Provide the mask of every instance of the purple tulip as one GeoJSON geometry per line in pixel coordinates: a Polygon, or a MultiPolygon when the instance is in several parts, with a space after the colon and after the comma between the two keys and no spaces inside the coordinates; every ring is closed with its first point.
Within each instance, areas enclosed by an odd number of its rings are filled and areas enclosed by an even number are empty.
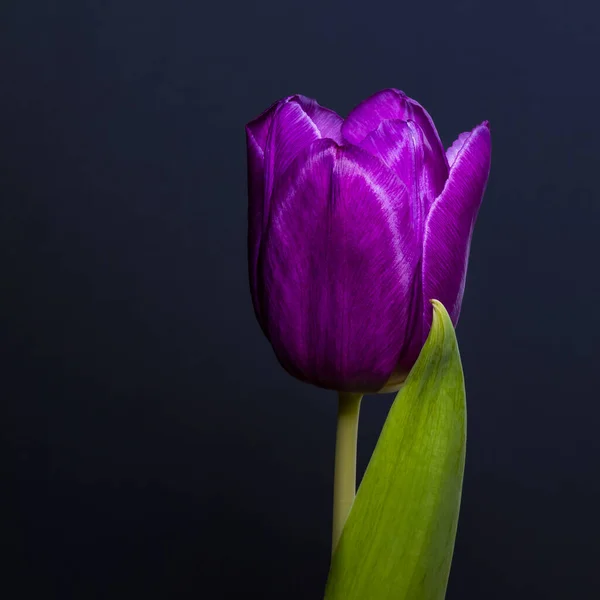
{"type": "Polygon", "coordinates": [[[345,120],[332,111],[301,95],[290,96],[276,103],[247,126],[249,185],[249,264],[251,293],[256,316],[283,367],[297,378],[328,389],[362,392],[387,391],[398,387],[415,361],[429,332],[432,316],[431,299],[442,301],[456,325],[463,296],[471,236],[490,170],[491,140],[487,121],[460,136],[445,153],[431,116],[418,103],[397,90],[387,88],[358,105],[345,120]]]}

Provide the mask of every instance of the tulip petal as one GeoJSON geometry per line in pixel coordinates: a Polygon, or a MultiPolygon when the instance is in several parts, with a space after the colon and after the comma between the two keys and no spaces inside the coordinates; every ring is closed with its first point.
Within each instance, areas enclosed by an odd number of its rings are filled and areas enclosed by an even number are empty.
{"type": "Polygon", "coordinates": [[[360,147],[377,157],[401,178],[409,190],[412,218],[420,237],[422,233],[425,219],[435,198],[441,193],[448,176],[446,161],[441,159],[440,154],[433,149],[424,135],[422,129],[413,121],[385,120],[360,143],[360,147]]]}
{"type": "Polygon", "coordinates": [[[267,140],[274,114],[279,106],[288,102],[293,98],[291,96],[274,103],[255,119],[246,125],[248,184],[249,201],[248,206],[248,254],[250,289],[253,305],[257,319],[264,332],[264,328],[257,294],[257,264],[265,214],[265,152],[267,140]]]}
{"type": "Polygon", "coordinates": [[[444,148],[431,117],[425,109],[418,103],[399,90],[393,89],[385,89],[373,95],[354,108],[343,123],[342,133],[347,142],[358,145],[371,132],[378,128],[381,122],[385,120],[401,120],[406,121],[411,120],[416,122],[422,130],[432,149],[442,163],[446,163],[444,148]]]}
{"type": "Polygon", "coordinates": [[[314,122],[308,116],[301,106],[294,101],[279,105],[275,112],[268,134],[265,151],[265,206],[263,226],[267,224],[270,198],[276,179],[284,173],[299,153],[320,137],[320,133],[314,122]]]}
{"type": "Polygon", "coordinates": [[[418,264],[419,254],[410,214],[408,193],[403,183],[376,158],[355,146],[340,147],[332,140],[319,140],[299,156],[275,187],[269,224],[264,237],[259,263],[262,290],[261,305],[269,338],[280,362],[294,376],[322,387],[344,391],[376,391],[382,387],[395,367],[404,344],[410,314],[411,288],[418,264]]]}
{"type": "Polygon", "coordinates": [[[259,249],[263,230],[268,220],[270,198],[274,179],[287,168],[299,152],[313,141],[321,137],[329,137],[341,142],[341,127],[343,120],[335,112],[320,106],[315,100],[299,95],[293,95],[285,98],[275,103],[246,126],[248,165],[249,208],[248,219],[248,247],[250,286],[256,316],[262,327],[262,319],[257,301],[256,272],[259,249]]]}
{"type": "Polygon", "coordinates": [[[458,321],[464,290],[471,239],[476,218],[482,200],[490,170],[491,152],[491,138],[488,123],[484,121],[459,143],[460,147],[456,152],[446,185],[442,193],[436,200],[426,221],[422,267],[424,308],[423,317],[423,337],[427,336],[431,324],[432,312],[429,299],[437,299],[446,307],[454,324],[458,321]]]}
{"type": "Polygon", "coordinates": [[[321,106],[314,100],[307,97],[299,95],[295,97],[297,102],[301,105],[303,109],[319,130],[321,138],[328,138],[333,140],[337,143],[341,145],[343,141],[342,131],[343,119],[334,111],[321,106]]]}
{"type": "Polygon", "coordinates": [[[252,138],[256,146],[260,150],[260,154],[264,156],[264,151],[266,147],[266,142],[273,116],[277,108],[282,104],[284,104],[290,101],[292,97],[291,96],[282,99],[274,103],[267,109],[257,117],[246,125],[246,130],[247,138],[252,138]]]}
{"type": "Polygon", "coordinates": [[[447,149],[446,154],[447,159],[450,167],[453,165],[458,154],[464,145],[467,139],[471,136],[472,132],[470,131],[461,133],[451,146],[447,149]]]}
{"type": "Polygon", "coordinates": [[[265,205],[263,226],[266,226],[269,210],[270,198],[278,177],[282,176],[299,153],[314,141],[324,137],[323,131],[341,140],[341,119],[333,112],[319,106],[315,101],[305,97],[297,95],[292,97],[289,102],[281,103],[275,110],[266,143],[265,154],[265,205]]]}
{"type": "Polygon", "coordinates": [[[315,100],[299,94],[286,97],[274,103],[245,127],[247,131],[254,139],[257,145],[264,154],[266,148],[267,138],[273,117],[277,110],[282,106],[289,103],[294,103],[298,104],[312,121],[318,130],[320,138],[329,138],[341,144],[343,139],[342,134],[342,129],[343,119],[334,111],[322,106],[315,100]]]}

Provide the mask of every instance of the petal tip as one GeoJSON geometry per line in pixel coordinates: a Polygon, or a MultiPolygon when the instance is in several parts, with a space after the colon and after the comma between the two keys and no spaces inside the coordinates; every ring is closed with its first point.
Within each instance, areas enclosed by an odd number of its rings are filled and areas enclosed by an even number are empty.
{"type": "Polygon", "coordinates": [[[487,129],[488,132],[492,131],[491,130],[491,128],[489,120],[484,120],[484,121],[479,124],[479,125],[475,127],[475,130],[480,129],[487,129]]]}
{"type": "Polygon", "coordinates": [[[392,92],[405,98],[407,98],[408,97],[406,93],[399,89],[393,87],[389,87],[382,90],[378,93],[387,92],[392,92]]]}

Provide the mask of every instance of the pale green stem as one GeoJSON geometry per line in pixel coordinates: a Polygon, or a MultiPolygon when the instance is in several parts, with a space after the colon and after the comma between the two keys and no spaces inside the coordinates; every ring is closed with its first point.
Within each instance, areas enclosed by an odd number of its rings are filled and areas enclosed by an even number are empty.
{"type": "Polygon", "coordinates": [[[335,550],[356,494],[356,461],[359,412],[362,394],[339,392],[339,399],[335,459],[334,486],[333,521],[332,551],[335,550]]]}

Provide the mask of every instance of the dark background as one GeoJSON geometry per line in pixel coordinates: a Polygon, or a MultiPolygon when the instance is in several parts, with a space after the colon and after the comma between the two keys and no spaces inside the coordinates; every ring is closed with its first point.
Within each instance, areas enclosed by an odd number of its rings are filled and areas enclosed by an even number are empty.
{"type": "MultiPolygon", "coordinates": [[[[244,125],[277,98],[299,91],[345,114],[362,99],[385,86],[399,87],[422,102],[433,115],[445,144],[484,119],[491,121],[494,147],[491,178],[475,234],[467,291],[458,332],[469,391],[469,444],[462,512],[447,600],[599,598],[598,358],[599,108],[600,14],[592,3],[567,1],[325,2],[61,1],[49,2],[4,1],[0,9],[1,379],[1,490],[2,596],[13,599],[228,598],[318,599],[328,571],[336,401],[333,394],[297,382],[282,371],[253,317],[246,275],[246,187],[244,125]]],[[[364,400],[360,435],[360,468],[363,472],[392,399],[379,396],[364,400]]]]}

